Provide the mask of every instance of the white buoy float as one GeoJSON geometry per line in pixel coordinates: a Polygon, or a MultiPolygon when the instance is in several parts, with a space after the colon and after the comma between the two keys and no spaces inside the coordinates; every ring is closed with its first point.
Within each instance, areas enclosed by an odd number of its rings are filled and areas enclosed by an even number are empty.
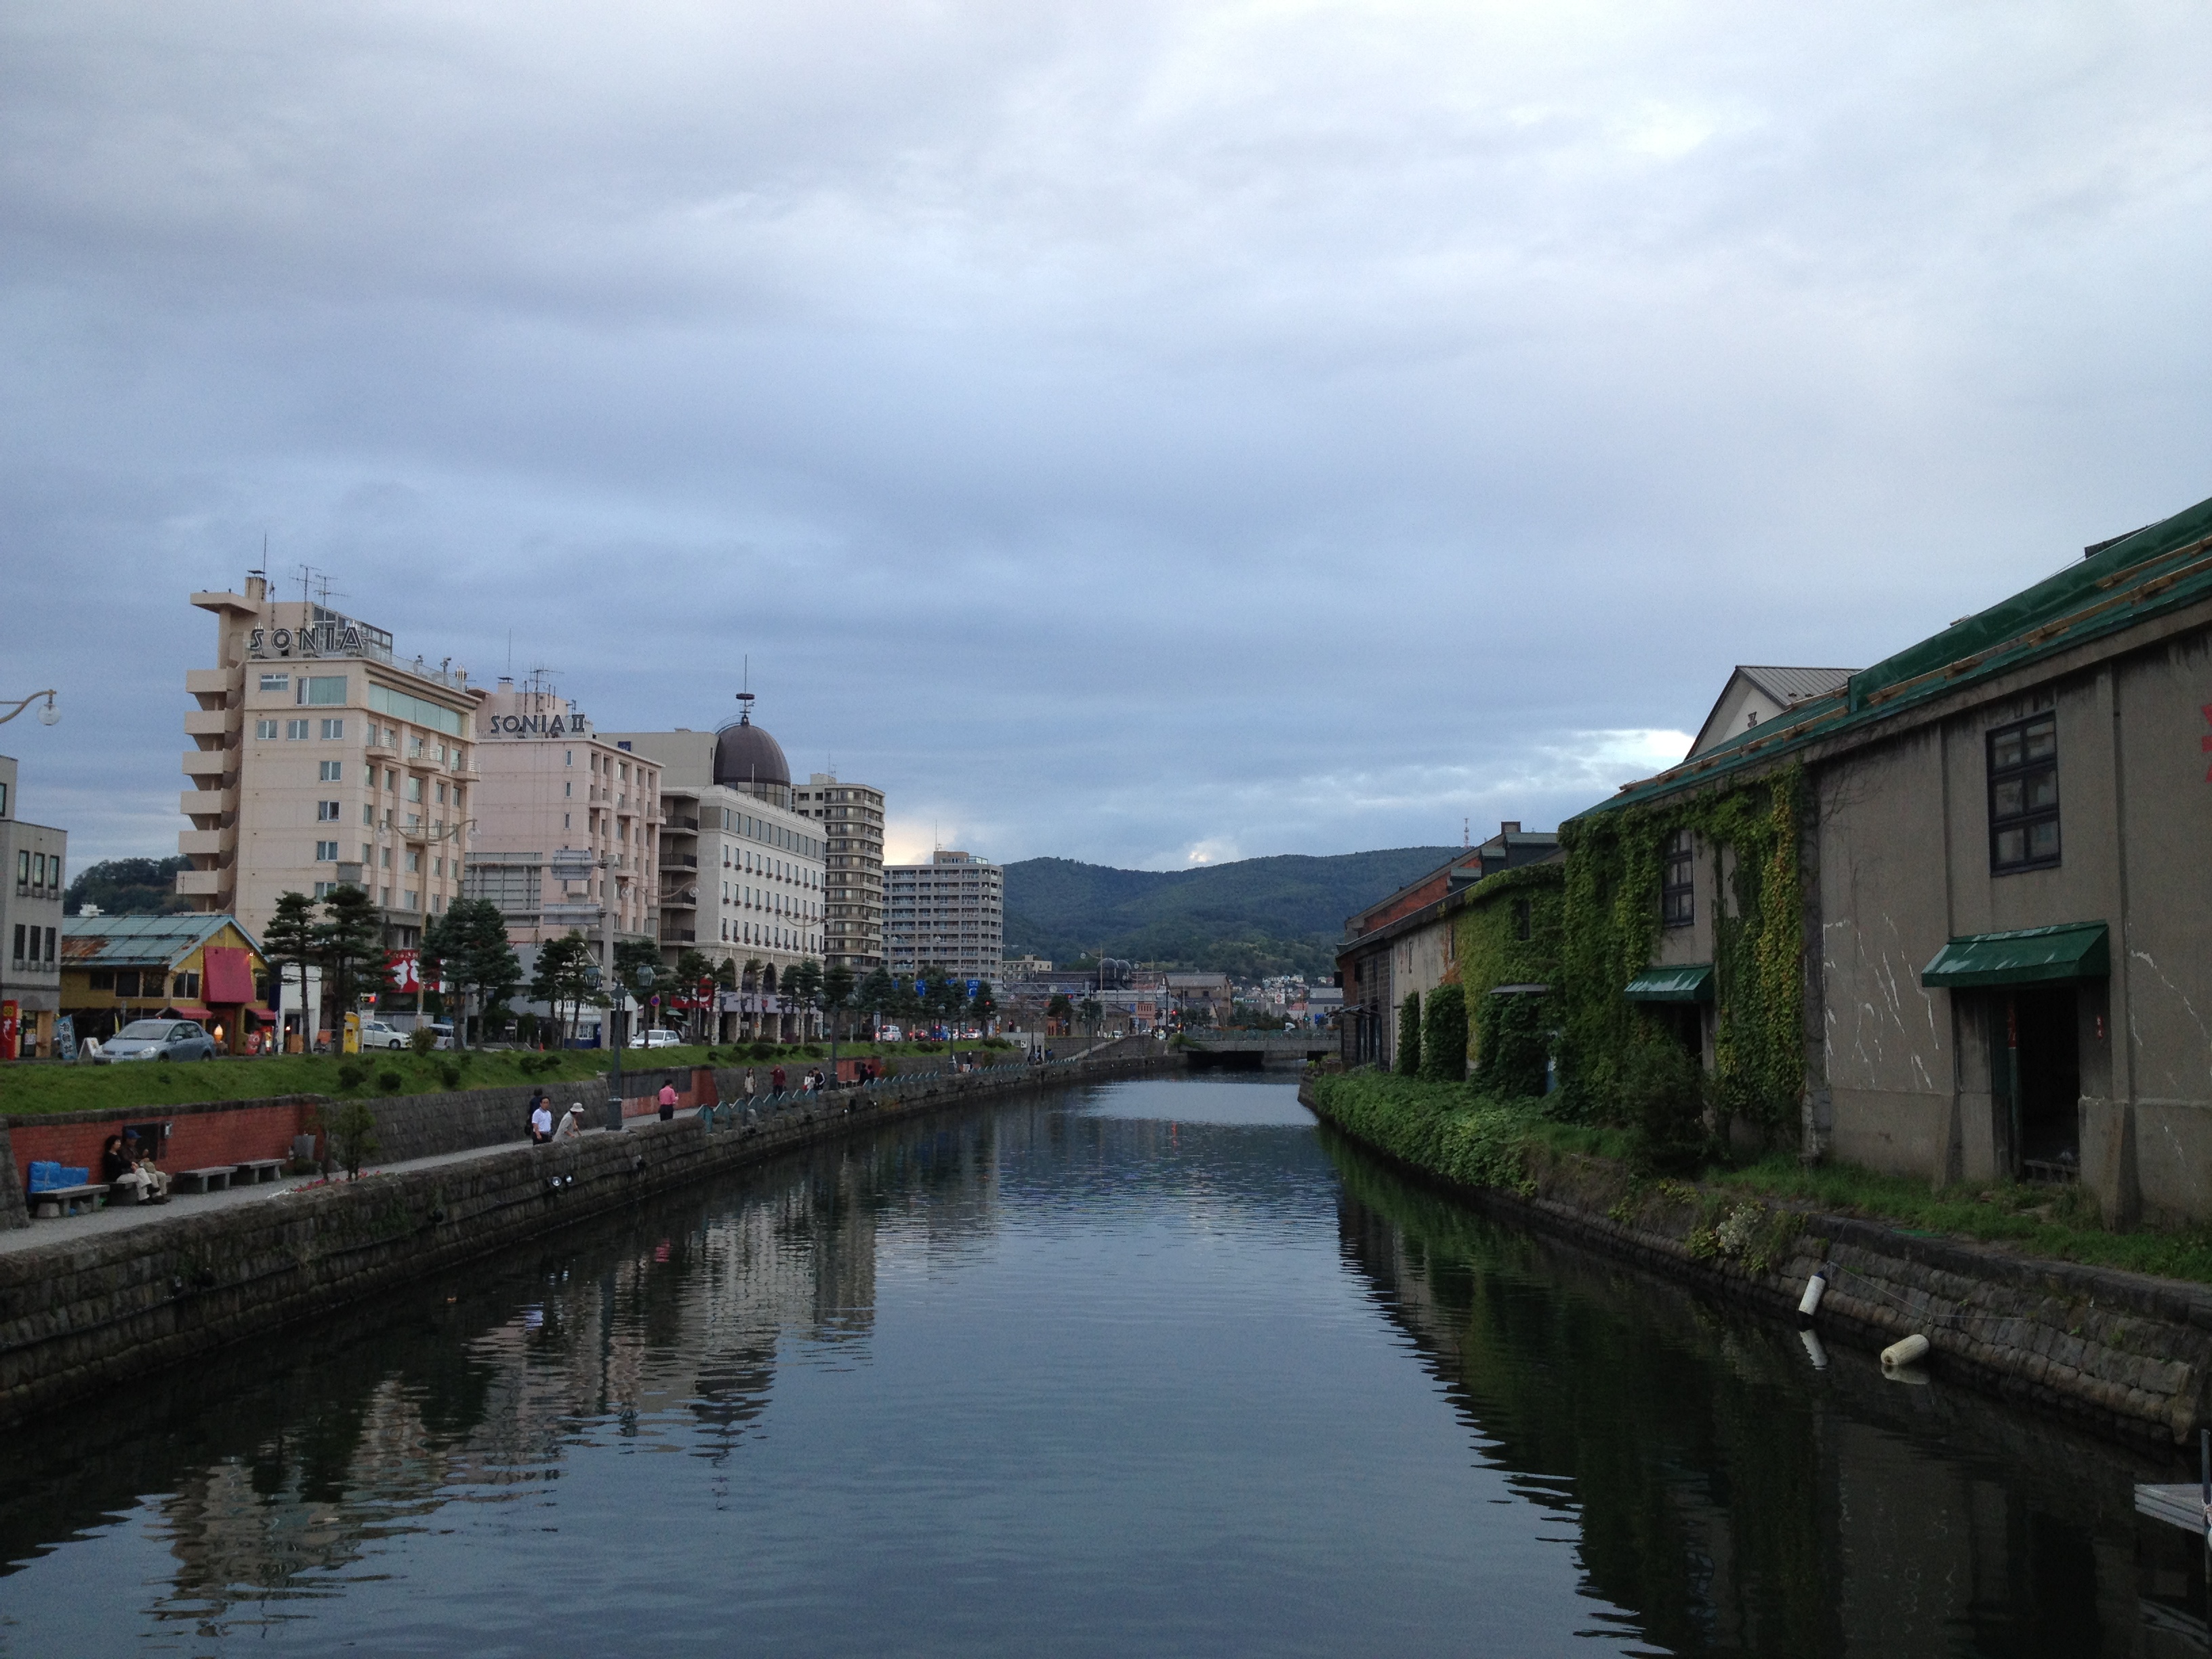
{"type": "Polygon", "coordinates": [[[1915,1364],[1924,1358],[1930,1351],[1930,1344],[1924,1335],[1914,1334],[1899,1340],[1883,1350],[1879,1357],[1885,1370],[1893,1370],[1915,1364]]]}
{"type": "Polygon", "coordinates": [[[1824,1268],[1814,1270],[1809,1277],[1797,1310],[1801,1328],[1809,1326],[1819,1308],[1826,1287],[1826,1272],[1824,1268]]]}

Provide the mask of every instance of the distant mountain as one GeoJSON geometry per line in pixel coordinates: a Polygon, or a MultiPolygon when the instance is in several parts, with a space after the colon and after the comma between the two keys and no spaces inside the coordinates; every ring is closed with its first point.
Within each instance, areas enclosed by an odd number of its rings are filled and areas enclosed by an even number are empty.
{"type": "Polygon", "coordinates": [[[82,870],[64,890],[64,912],[76,916],[83,902],[90,902],[108,915],[176,914],[191,908],[190,901],[175,892],[176,872],[191,866],[188,858],[179,856],[162,859],[128,858],[97,862],[82,870]]]}
{"type": "Polygon", "coordinates": [[[1442,865],[1462,849],[1431,846],[1325,856],[1284,855],[1163,872],[1124,870],[1053,858],[1030,859],[1006,866],[1006,947],[1008,956],[1031,953],[1063,963],[1090,952],[1250,976],[1296,971],[1312,978],[1334,972],[1334,953],[1346,917],[1442,865]]]}

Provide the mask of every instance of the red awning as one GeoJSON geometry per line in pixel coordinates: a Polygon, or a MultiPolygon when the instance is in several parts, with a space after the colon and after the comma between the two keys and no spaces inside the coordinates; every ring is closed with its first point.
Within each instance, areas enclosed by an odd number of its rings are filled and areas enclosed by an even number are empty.
{"type": "Polygon", "coordinates": [[[154,1018],[179,1018],[194,1021],[205,1024],[211,1021],[213,1016],[208,1008],[195,1006],[172,1004],[165,1006],[161,1013],[154,1018]]]}
{"type": "Polygon", "coordinates": [[[257,1001],[257,992],[252,969],[251,953],[243,947],[208,947],[203,953],[203,989],[206,1001],[211,1005],[246,1005],[257,1001]]]}

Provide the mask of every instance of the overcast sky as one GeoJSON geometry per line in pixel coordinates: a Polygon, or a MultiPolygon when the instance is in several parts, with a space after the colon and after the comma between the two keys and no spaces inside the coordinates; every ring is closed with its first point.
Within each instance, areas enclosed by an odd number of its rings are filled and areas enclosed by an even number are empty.
{"type": "Polygon", "coordinates": [[[828,765],[889,793],[894,845],[1147,866],[1478,838],[1504,816],[1546,827],[1679,755],[1735,661],[1863,665],[2078,556],[2081,547],[2212,495],[2211,17],[2200,3],[1270,3],[352,4],[17,3],[0,9],[1,697],[58,684],[65,720],[0,729],[24,764],[24,815],[70,828],[75,859],[174,852],[185,669],[210,661],[214,629],[187,593],[308,563],[402,649],[497,675],[541,665],[606,728],[720,723],[749,653],[760,714],[801,774],[828,765]]]}

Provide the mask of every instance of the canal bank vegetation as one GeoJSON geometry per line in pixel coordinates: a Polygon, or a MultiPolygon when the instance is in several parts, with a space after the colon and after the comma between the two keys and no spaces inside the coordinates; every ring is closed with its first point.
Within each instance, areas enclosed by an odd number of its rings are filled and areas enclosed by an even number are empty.
{"type": "MultiPolygon", "coordinates": [[[[1412,1167],[1458,1185],[1561,1201],[1580,1211],[1680,1239],[1693,1257],[1734,1263],[1753,1273],[1771,1270],[1809,1215],[1822,1214],[1881,1222],[1909,1235],[2002,1245],[2021,1254],[2212,1285],[2212,1228],[2119,1233],[2104,1228],[2092,1200],[2077,1188],[2024,1183],[1966,1184],[1933,1189],[1925,1182],[1832,1161],[1808,1168],[1788,1151],[1741,1162],[1705,1139],[1687,1148],[1672,1115],[1623,1122],[1563,1120],[1550,1110],[1554,1099],[1487,1096],[1476,1084],[1449,1085],[1364,1070],[1310,1077],[1308,1092],[1324,1116],[1340,1129],[1412,1167]]],[[[1649,1106],[1650,1084],[1632,1074],[1623,1080],[1629,1107],[1649,1106]]]]}
{"type": "MultiPolygon", "coordinates": [[[[406,1049],[339,1055],[282,1055],[187,1062],[139,1061],[110,1065],[36,1061],[0,1067],[0,1115],[17,1115],[200,1103],[313,1094],[342,1100],[416,1095],[526,1084],[581,1082],[607,1074],[609,1054],[601,1049],[489,1049],[417,1053],[406,1049]]],[[[800,1067],[828,1060],[825,1042],[786,1045],[761,1042],[626,1049],[623,1067],[631,1073],[703,1066],[800,1067]]],[[[878,1058],[943,1066],[951,1058],[944,1042],[884,1043],[839,1042],[840,1060],[878,1058]]],[[[1017,1048],[1003,1038],[957,1044],[959,1055],[975,1054],[987,1064],[1003,1060],[1017,1048]]]]}

